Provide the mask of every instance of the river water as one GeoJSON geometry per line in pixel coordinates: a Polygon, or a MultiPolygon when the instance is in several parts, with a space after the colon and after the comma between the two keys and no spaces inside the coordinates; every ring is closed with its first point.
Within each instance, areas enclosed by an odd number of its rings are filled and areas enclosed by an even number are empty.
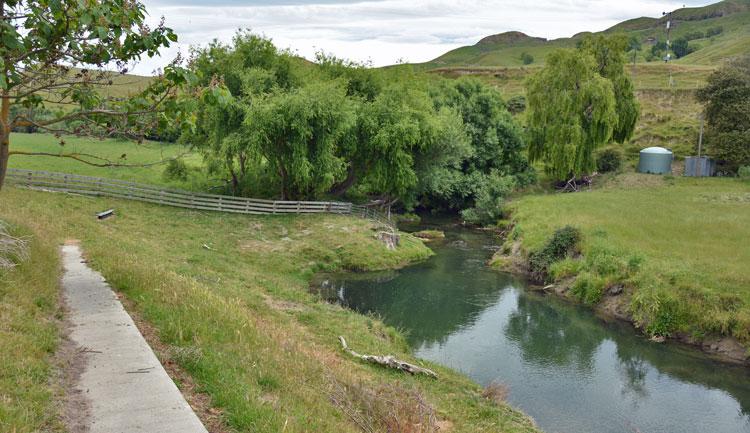
{"type": "Polygon", "coordinates": [[[564,433],[669,433],[708,432],[723,433],[750,432],[750,369],[730,366],[712,361],[695,351],[678,346],[653,343],[635,333],[630,325],[603,321],[586,309],[551,296],[545,296],[526,290],[527,284],[521,279],[491,270],[485,265],[498,241],[488,234],[452,226],[446,232],[446,240],[430,244],[437,255],[425,262],[399,271],[383,273],[330,275],[322,277],[318,289],[323,296],[363,313],[376,313],[387,323],[404,331],[416,355],[463,372],[482,385],[498,380],[510,388],[509,403],[530,415],[544,431],[564,433]]]}

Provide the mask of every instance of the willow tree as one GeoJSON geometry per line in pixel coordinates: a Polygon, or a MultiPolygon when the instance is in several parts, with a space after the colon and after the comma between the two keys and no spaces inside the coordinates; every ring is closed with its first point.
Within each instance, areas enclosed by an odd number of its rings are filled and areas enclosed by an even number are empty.
{"type": "MultiPolygon", "coordinates": [[[[2,0],[0,5],[0,89],[2,96],[0,115],[0,188],[4,180],[10,155],[24,153],[10,150],[10,132],[16,128],[29,127],[58,134],[97,135],[121,135],[140,137],[174,115],[182,115],[175,87],[188,79],[190,75],[176,65],[171,65],[142,92],[124,100],[104,97],[102,88],[113,84],[113,76],[127,71],[127,63],[139,60],[143,55],[155,56],[159,49],[177,40],[176,35],[162,23],[152,28],[145,24],[146,10],[140,2],[132,0],[60,0],[54,1],[32,0],[2,0]],[[34,117],[33,112],[46,112],[44,118],[34,117]],[[104,69],[117,68],[116,73],[104,69]]],[[[110,165],[114,163],[92,155],[61,152],[52,155],[71,158],[97,165],[110,165]]]]}
{"type": "Polygon", "coordinates": [[[632,80],[625,70],[626,56],[627,51],[634,48],[634,42],[628,40],[626,36],[619,34],[614,35],[589,35],[585,37],[580,45],[580,50],[593,56],[596,62],[596,70],[602,77],[611,81],[613,88],[616,103],[617,121],[613,128],[613,140],[619,143],[623,143],[632,137],[640,114],[640,106],[637,100],[632,80]]]}
{"type": "Polygon", "coordinates": [[[353,125],[354,117],[342,85],[335,83],[314,83],[304,87],[282,92],[278,92],[254,99],[246,108],[244,132],[251,150],[261,157],[269,166],[270,170],[279,176],[281,199],[314,198],[330,189],[345,174],[345,163],[336,153],[338,144],[353,125]]]}
{"type": "Polygon", "coordinates": [[[557,180],[565,180],[593,171],[595,167],[594,150],[608,142],[612,137],[613,131],[618,122],[613,84],[599,74],[594,57],[582,51],[570,50],[558,50],[549,55],[544,68],[527,81],[529,145],[529,157],[531,161],[542,160],[545,164],[547,172],[557,180]]]}

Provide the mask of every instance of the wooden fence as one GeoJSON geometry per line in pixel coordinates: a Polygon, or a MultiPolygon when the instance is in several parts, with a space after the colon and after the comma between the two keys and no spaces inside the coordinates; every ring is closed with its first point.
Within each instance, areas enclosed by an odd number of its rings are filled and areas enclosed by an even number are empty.
{"type": "Polygon", "coordinates": [[[372,220],[391,228],[395,227],[391,221],[377,210],[366,206],[359,206],[346,202],[324,201],[276,201],[192,192],[118,180],[52,172],[15,169],[9,169],[6,176],[7,183],[20,187],[93,196],[102,196],[126,199],[184,208],[246,214],[322,213],[349,214],[372,220]]]}

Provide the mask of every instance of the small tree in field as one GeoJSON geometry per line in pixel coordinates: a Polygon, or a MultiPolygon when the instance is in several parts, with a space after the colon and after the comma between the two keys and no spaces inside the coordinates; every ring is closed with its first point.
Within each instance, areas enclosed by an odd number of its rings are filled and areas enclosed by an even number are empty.
{"type": "Polygon", "coordinates": [[[532,161],[543,160],[549,173],[557,180],[565,180],[592,171],[596,168],[594,150],[608,142],[618,121],[613,86],[611,82],[599,75],[594,57],[582,51],[568,50],[558,50],[548,56],[546,66],[527,81],[529,139],[529,157],[532,161]]]}
{"type": "MultiPolygon", "coordinates": [[[[10,155],[24,153],[10,151],[10,132],[15,128],[28,127],[57,134],[97,135],[104,136],[122,135],[139,137],[159,124],[163,124],[173,115],[185,114],[178,103],[175,87],[188,79],[189,75],[176,65],[171,65],[141,93],[130,98],[118,100],[102,96],[101,87],[112,85],[113,75],[127,72],[126,63],[140,59],[142,55],[155,56],[161,47],[166,47],[177,39],[173,31],[162,24],[150,29],[144,22],[146,11],[142,4],[134,0],[0,0],[0,90],[2,94],[0,114],[0,188],[4,180],[10,155]],[[118,72],[103,71],[104,67],[116,67],[118,72]],[[29,113],[44,112],[48,114],[42,118],[29,113]]],[[[95,165],[114,165],[113,163],[91,155],[62,153],[53,155],[72,158],[95,165]]]]}

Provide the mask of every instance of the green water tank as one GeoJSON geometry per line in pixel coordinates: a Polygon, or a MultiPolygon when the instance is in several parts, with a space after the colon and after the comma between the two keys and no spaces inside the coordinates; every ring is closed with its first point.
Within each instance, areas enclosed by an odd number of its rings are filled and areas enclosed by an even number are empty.
{"type": "Polygon", "coordinates": [[[659,174],[670,174],[672,170],[673,153],[669,150],[661,147],[649,147],[640,151],[640,157],[638,167],[638,172],[642,173],[659,174]]]}

